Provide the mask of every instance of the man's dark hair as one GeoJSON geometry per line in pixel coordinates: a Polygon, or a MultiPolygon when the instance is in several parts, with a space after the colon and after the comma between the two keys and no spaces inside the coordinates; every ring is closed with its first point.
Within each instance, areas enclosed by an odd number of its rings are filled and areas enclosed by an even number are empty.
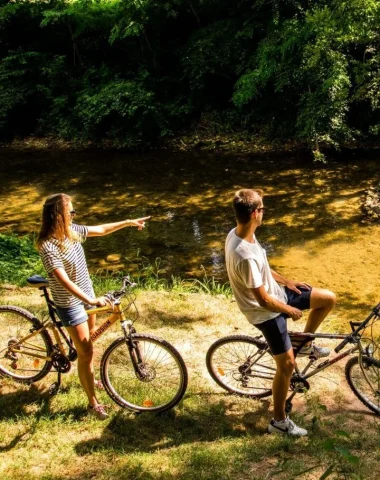
{"type": "Polygon", "coordinates": [[[261,205],[264,194],[261,189],[241,189],[235,193],[233,201],[233,206],[237,222],[241,224],[245,224],[249,222],[251,218],[251,214],[261,205]]]}

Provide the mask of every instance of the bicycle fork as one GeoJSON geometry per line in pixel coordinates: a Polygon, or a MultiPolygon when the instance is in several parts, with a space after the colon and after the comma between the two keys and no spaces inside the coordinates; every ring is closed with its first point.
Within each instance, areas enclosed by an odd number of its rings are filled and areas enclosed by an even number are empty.
{"type": "Polygon", "coordinates": [[[142,369],[143,363],[143,359],[140,350],[139,346],[139,342],[133,339],[133,335],[136,331],[131,321],[129,320],[124,320],[121,324],[124,335],[126,342],[127,347],[129,352],[136,377],[141,380],[144,380],[146,376],[142,369]]]}

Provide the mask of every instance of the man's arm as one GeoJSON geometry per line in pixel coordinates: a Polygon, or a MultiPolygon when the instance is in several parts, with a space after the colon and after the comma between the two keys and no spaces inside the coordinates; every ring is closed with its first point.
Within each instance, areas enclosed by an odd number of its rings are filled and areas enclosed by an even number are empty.
{"type": "Polygon", "coordinates": [[[294,320],[299,320],[302,316],[302,311],[297,309],[278,300],[270,296],[265,289],[263,285],[259,286],[261,287],[251,289],[255,298],[261,307],[267,310],[272,312],[285,313],[294,320]]]}
{"type": "Polygon", "coordinates": [[[116,231],[126,227],[136,227],[141,231],[145,226],[145,221],[151,218],[149,216],[137,219],[129,219],[118,222],[105,224],[96,226],[88,226],[88,232],[87,236],[90,237],[102,236],[110,234],[116,231]]]}
{"type": "Polygon", "coordinates": [[[308,283],[304,282],[301,282],[290,280],[275,272],[272,268],[271,271],[273,277],[276,282],[286,286],[291,290],[295,291],[295,292],[299,294],[302,292],[296,287],[302,287],[308,289],[309,291],[311,287],[308,283]]]}

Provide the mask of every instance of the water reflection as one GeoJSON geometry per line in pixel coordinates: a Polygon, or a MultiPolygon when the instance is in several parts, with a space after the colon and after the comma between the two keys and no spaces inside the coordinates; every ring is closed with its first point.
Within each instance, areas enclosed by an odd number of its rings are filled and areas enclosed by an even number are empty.
{"type": "Polygon", "coordinates": [[[192,223],[193,229],[193,236],[195,241],[199,243],[201,242],[202,238],[202,236],[198,220],[197,219],[193,219],[192,223]]]}

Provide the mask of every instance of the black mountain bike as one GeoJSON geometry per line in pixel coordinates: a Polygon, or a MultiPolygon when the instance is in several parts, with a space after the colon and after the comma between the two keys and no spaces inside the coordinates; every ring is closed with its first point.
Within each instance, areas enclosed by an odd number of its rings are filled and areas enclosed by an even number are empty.
{"type": "MultiPolygon", "coordinates": [[[[380,319],[380,302],[363,322],[350,322],[352,332],[348,334],[316,334],[289,332],[293,347],[296,355],[307,342],[317,339],[331,339],[342,340],[335,348],[335,352],[339,353],[345,346],[350,345],[344,352],[330,359],[318,360],[312,354],[308,359],[308,363],[302,370],[296,365],[290,384],[291,393],[286,401],[286,410],[290,413],[292,406],[292,400],[297,392],[304,392],[310,389],[309,378],[319,373],[342,359],[354,354],[358,354],[348,360],[345,367],[345,375],[349,386],[362,403],[376,414],[380,416],[380,368],[378,340],[374,331],[374,326],[380,319]]],[[[253,398],[263,398],[272,394],[272,383],[276,367],[275,361],[266,342],[261,336],[255,337],[243,335],[234,335],[222,338],[213,343],[207,353],[206,362],[209,373],[216,383],[229,392],[253,398]]]]}

